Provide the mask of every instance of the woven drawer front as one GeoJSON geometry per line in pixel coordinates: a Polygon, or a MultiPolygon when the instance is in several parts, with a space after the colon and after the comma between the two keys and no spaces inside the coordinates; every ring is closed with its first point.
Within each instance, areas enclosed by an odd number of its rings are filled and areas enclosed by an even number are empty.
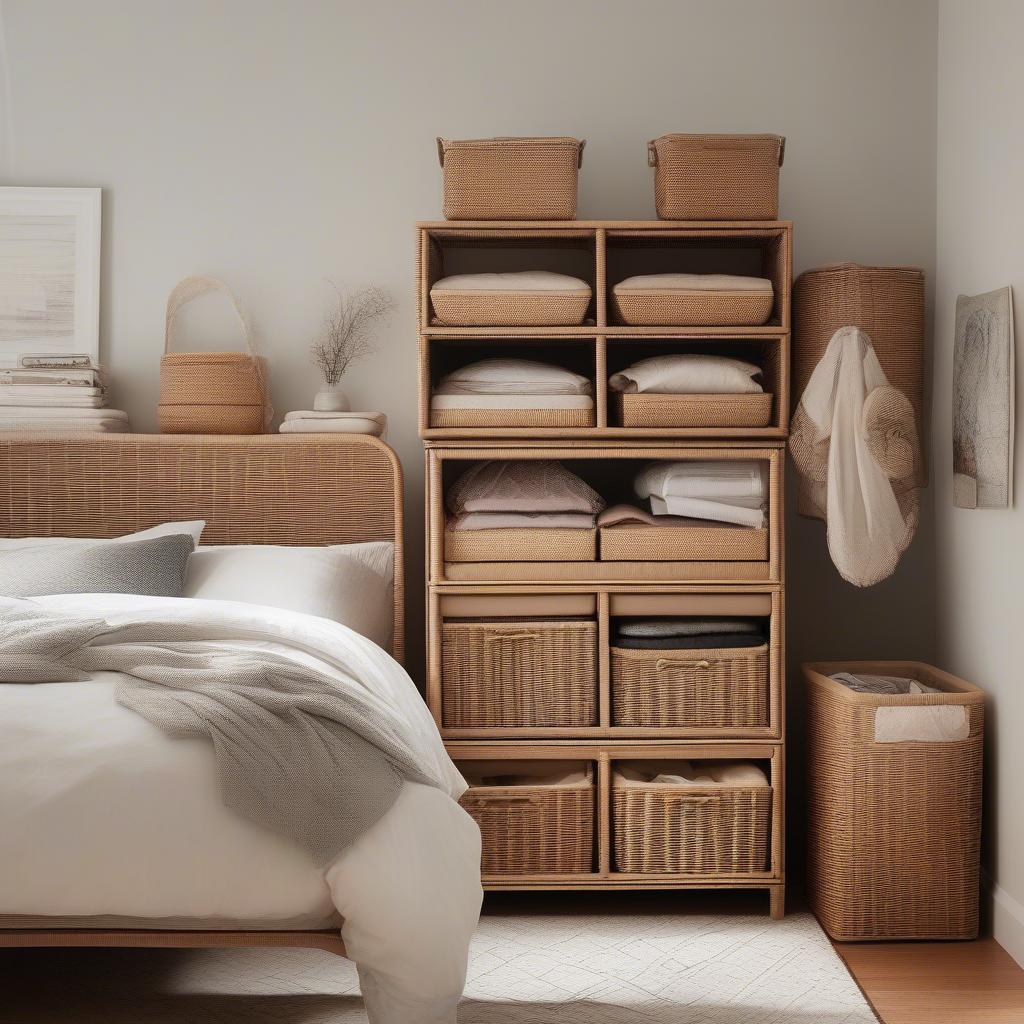
{"type": "Polygon", "coordinates": [[[596,680],[597,624],[590,621],[546,620],[445,622],[442,627],[443,725],[452,728],[548,727],[583,727],[597,725],[596,680]]]}
{"type": "Polygon", "coordinates": [[[588,874],[593,868],[595,790],[592,778],[587,785],[574,788],[532,786],[471,788],[459,801],[480,827],[482,842],[481,870],[484,876],[527,874],[588,874]]]}
{"type": "Polygon", "coordinates": [[[726,728],[754,728],[768,725],[769,650],[767,645],[751,648],[688,650],[658,650],[610,648],[614,725],[636,727],[726,728]]]}
{"type": "Polygon", "coordinates": [[[771,786],[758,788],[679,786],[652,784],[632,787],[613,787],[613,823],[616,870],[629,873],[731,874],[764,872],[767,868],[772,794],[771,786]]]}
{"type": "Polygon", "coordinates": [[[432,289],[431,299],[437,323],[448,326],[576,326],[583,322],[590,303],[590,293],[487,291],[460,292],[432,289]]]}
{"type": "Polygon", "coordinates": [[[601,561],[765,561],[768,557],[768,534],[766,529],[737,526],[682,527],[678,526],[665,527],[642,525],[621,525],[601,528],[600,533],[601,561]]]}
{"type": "Polygon", "coordinates": [[[533,139],[526,138],[455,141],[438,140],[443,170],[444,194],[443,212],[447,219],[480,220],[572,220],[576,215],[578,171],[582,157],[583,142],[570,138],[533,139]]]}
{"type": "Polygon", "coordinates": [[[771,220],[778,216],[779,175],[784,141],[781,137],[768,135],[757,136],[667,135],[649,143],[649,157],[655,168],[655,198],[658,218],[674,220],[771,220]]]}
{"type": "Polygon", "coordinates": [[[769,393],[741,394],[691,394],[683,395],[614,393],[611,398],[616,421],[623,427],[763,427],[769,425],[771,419],[773,395],[769,393]]]}
{"type": "Polygon", "coordinates": [[[737,291],[626,290],[615,288],[612,293],[612,311],[618,323],[640,326],[756,326],[765,324],[770,318],[774,303],[773,295],[769,292],[737,291]]]}
{"type": "Polygon", "coordinates": [[[534,427],[538,428],[591,427],[597,422],[594,408],[586,409],[466,409],[432,410],[430,414],[430,428],[501,428],[534,427]]]}
{"type": "Polygon", "coordinates": [[[592,529],[522,529],[505,529],[463,530],[445,530],[445,559],[450,562],[595,561],[597,548],[597,531],[592,529]]]}

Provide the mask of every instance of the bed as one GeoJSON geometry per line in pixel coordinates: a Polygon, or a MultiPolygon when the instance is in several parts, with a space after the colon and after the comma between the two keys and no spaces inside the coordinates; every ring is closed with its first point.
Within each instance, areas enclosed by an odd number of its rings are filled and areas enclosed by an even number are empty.
{"type": "MultiPolygon", "coordinates": [[[[370,1018],[383,1024],[454,1021],[468,946],[479,908],[479,832],[449,792],[405,779],[391,808],[330,865],[321,869],[291,842],[212,804],[218,774],[208,744],[168,737],[113,701],[109,673],[97,672],[86,682],[0,686],[0,807],[16,824],[0,842],[0,946],[301,946],[350,956],[357,964],[370,1018]],[[89,814],[103,816],[108,806],[121,808],[98,841],[89,814]],[[40,776],[53,790],[65,785],[80,802],[53,800],[38,788],[40,776]],[[117,913],[101,913],[91,893],[114,893],[117,913]],[[37,775],[32,750],[53,751],[47,771],[37,775]],[[19,834],[32,838],[33,857],[19,856],[19,834]],[[136,906],[158,913],[123,913],[136,906]]],[[[375,438],[356,435],[187,437],[159,435],[21,436],[0,441],[0,538],[115,538],[172,521],[205,520],[203,546],[265,545],[303,548],[387,542],[394,545],[390,653],[399,663],[403,654],[401,469],[392,450],[375,438]]],[[[447,757],[408,677],[377,645],[326,619],[257,605],[195,599],[56,597],[38,598],[41,614],[78,615],[87,604],[131,631],[171,617],[198,629],[209,623],[211,642],[242,639],[252,647],[291,643],[358,676],[355,665],[380,684],[393,715],[439,762],[447,757]]]]}

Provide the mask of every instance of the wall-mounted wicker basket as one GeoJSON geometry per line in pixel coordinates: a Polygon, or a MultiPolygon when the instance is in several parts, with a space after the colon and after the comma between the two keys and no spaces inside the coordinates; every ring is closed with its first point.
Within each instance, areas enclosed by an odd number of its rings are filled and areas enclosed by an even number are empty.
{"type": "Polygon", "coordinates": [[[570,220],[576,217],[578,177],[585,141],[567,137],[527,138],[509,137],[473,140],[437,140],[439,160],[443,169],[444,217],[454,220],[570,220]]]}

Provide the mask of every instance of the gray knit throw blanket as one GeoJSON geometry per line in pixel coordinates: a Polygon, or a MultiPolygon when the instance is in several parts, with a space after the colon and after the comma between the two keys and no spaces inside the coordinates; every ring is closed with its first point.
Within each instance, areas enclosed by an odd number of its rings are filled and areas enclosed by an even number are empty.
{"type": "Polygon", "coordinates": [[[125,674],[115,693],[118,703],[147,719],[171,738],[209,738],[215,751],[222,794],[226,805],[249,819],[299,842],[321,866],[328,864],[391,808],[405,780],[437,785],[419,769],[410,747],[383,723],[356,681],[344,679],[273,651],[248,648],[241,652],[224,642],[200,640],[189,627],[156,622],[112,629],[107,622],[20,608],[0,611],[0,683],[36,683],[78,680],[95,671],[113,671],[125,674]]]}

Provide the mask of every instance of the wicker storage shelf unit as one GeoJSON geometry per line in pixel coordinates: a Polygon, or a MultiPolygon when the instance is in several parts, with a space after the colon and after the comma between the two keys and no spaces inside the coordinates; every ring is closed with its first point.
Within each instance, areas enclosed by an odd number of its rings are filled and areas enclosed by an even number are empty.
{"type": "Polygon", "coordinates": [[[666,527],[642,525],[616,525],[600,528],[600,561],[628,561],[651,562],[676,561],[764,561],[768,559],[768,529],[737,526],[714,525],[676,526],[666,527]]]}
{"type": "Polygon", "coordinates": [[[775,304],[772,292],[752,289],[715,290],[634,287],[616,283],[611,292],[611,308],[615,322],[632,326],[755,326],[766,324],[770,318],[775,304]]]}
{"type": "Polygon", "coordinates": [[[566,619],[513,619],[507,620],[446,620],[442,626],[443,725],[448,728],[585,727],[597,725],[597,622],[566,619]]]}
{"type": "MultiPolygon", "coordinates": [[[[617,871],[632,873],[750,874],[767,871],[773,787],[651,783],[627,781],[616,771],[612,786],[612,808],[615,864],[617,871]]],[[[672,771],[673,766],[667,762],[661,770],[672,771]]]]}
{"type": "Polygon", "coordinates": [[[658,218],[673,220],[746,220],[773,219],[778,215],[779,172],[784,156],[784,138],[776,135],[747,135],[667,134],[648,144],[648,163],[655,168],[655,199],[658,218]]]}
{"type": "Polygon", "coordinates": [[[505,529],[461,530],[447,529],[444,535],[444,556],[448,562],[514,562],[526,560],[551,562],[558,561],[594,561],[597,556],[597,529],[550,528],[526,529],[510,528],[505,529]]]}
{"type": "Polygon", "coordinates": [[[486,876],[545,874],[579,874],[592,872],[594,860],[594,830],[596,793],[592,763],[502,761],[488,764],[459,765],[471,786],[459,801],[480,827],[482,842],[482,875],[486,876]],[[488,785],[475,782],[492,776],[518,776],[521,780],[535,775],[535,780],[513,785],[488,785]],[[571,782],[550,781],[575,768],[583,775],[582,781],[571,782]]]}
{"type": "Polygon", "coordinates": [[[501,138],[470,140],[437,140],[439,160],[443,169],[444,216],[449,219],[473,220],[570,220],[576,217],[577,185],[585,142],[569,137],[501,138]]]}
{"type": "Polygon", "coordinates": [[[762,727],[768,724],[769,702],[769,649],[766,645],[753,648],[674,650],[631,649],[610,647],[610,662],[613,724],[618,726],[695,728],[730,730],[762,727]]]}
{"type": "Polygon", "coordinates": [[[614,422],[622,427],[667,428],[767,427],[771,421],[774,395],[767,393],[739,394],[678,394],[626,393],[612,392],[611,399],[614,422]]]}
{"type": "Polygon", "coordinates": [[[805,664],[808,747],[808,894],[812,908],[829,935],[838,940],[933,939],[971,939],[978,934],[979,876],[984,696],[975,686],[937,669],[914,661],[805,664]],[[842,671],[913,678],[943,692],[914,695],[884,696],[856,692],[829,677],[842,671]],[[964,738],[933,741],[910,738],[904,726],[896,738],[891,730],[894,710],[905,724],[908,709],[932,708],[933,717],[964,738]]]}

